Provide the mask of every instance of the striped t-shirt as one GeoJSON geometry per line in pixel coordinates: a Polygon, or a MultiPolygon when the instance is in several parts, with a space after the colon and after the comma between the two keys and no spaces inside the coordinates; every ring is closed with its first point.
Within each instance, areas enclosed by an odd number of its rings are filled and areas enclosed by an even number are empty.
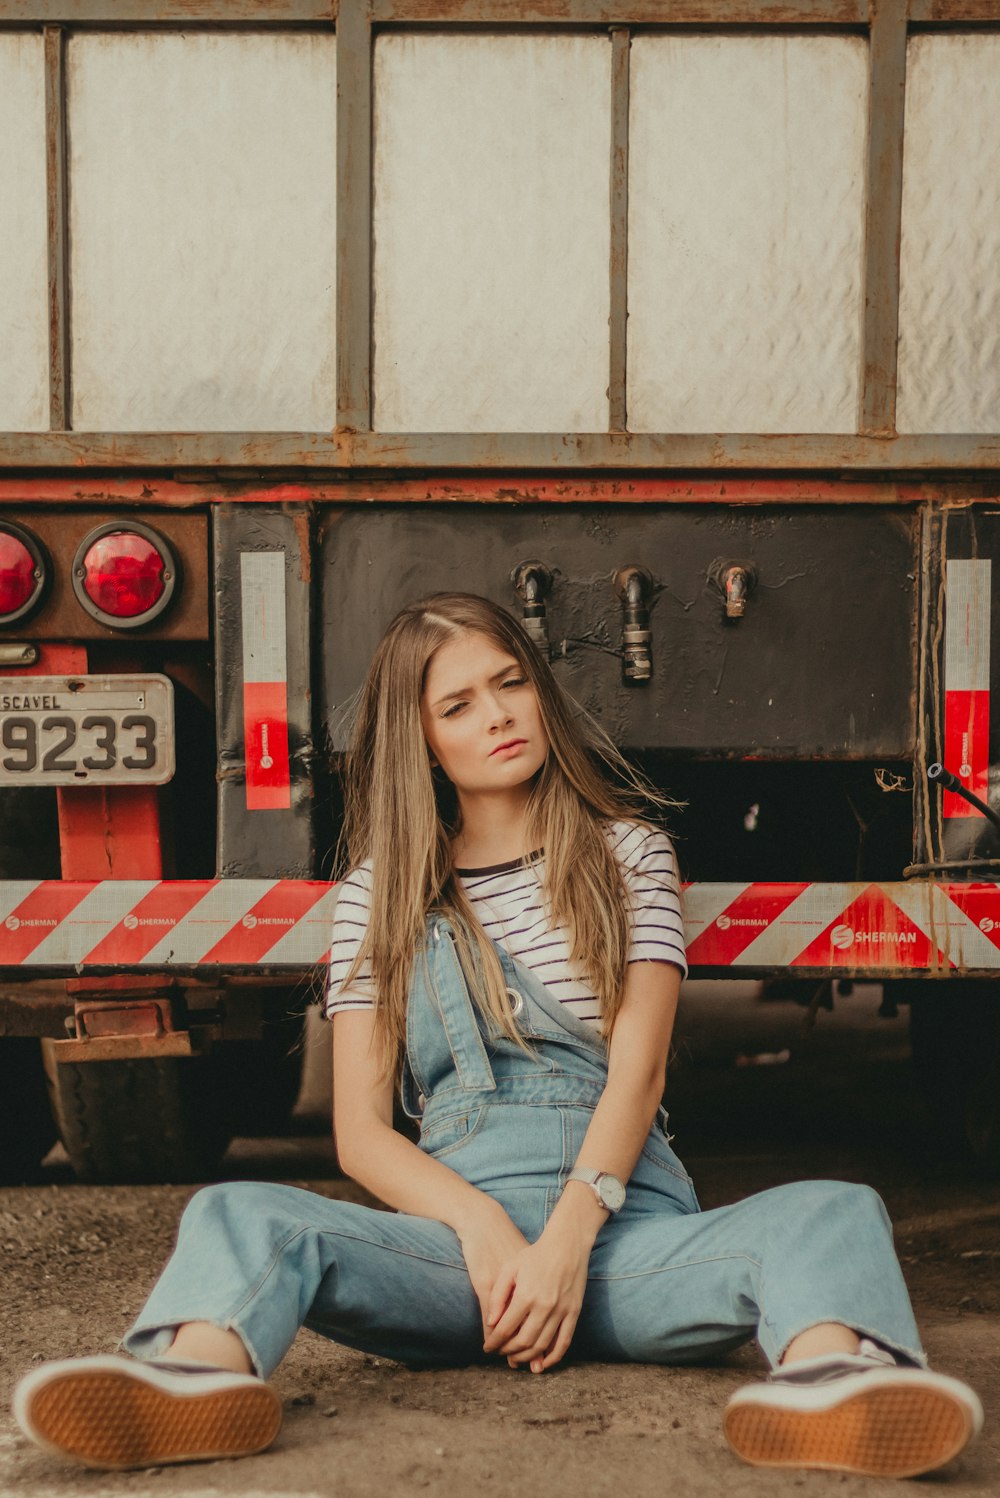
{"type": "MultiPolygon", "coordinates": [[[[599,1027],[599,1002],[585,978],[571,970],[566,928],[550,928],[545,919],[542,884],[544,857],[481,868],[454,870],[485,932],[534,973],[578,1018],[599,1027]]],[[[628,961],[659,961],[673,964],[687,974],[677,871],[672,845],[664,832],[633,823],[615,822],[607,828],[632,898],[634,926],[628,961]]],[[[347,877],[339,889],[331,948],[331,966],[326,1011],[328,1018],[341,1011],[373,1008],[370,966],[365,962],[348,990],[342,987],[366,931],[370,904],[371,864],[362,864],[347,877]]]]}

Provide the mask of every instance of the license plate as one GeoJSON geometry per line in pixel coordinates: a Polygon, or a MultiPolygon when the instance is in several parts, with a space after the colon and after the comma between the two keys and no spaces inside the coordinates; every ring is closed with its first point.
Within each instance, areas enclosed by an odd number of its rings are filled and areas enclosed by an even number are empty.
{"type": "Polygon", "coordinates": [[[0,676],[0,786],[64,786],[94,784],[162,784],[170,780],[175,770],[174,743],[173,686],[166,676],[0,676]]]}

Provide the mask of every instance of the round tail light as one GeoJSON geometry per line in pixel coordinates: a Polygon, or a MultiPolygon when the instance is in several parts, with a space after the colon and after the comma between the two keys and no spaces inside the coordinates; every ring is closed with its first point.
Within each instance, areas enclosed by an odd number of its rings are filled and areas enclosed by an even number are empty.
{"type": "Polygon", "coordinates": [[[12,623],[27,614],[39,599],[46,581],[46,569],[41,549],[30,533],[9,521],[0,524],[0,626],[12,623]]]}
{"type": "Polygon", "coordinates": [[[176,583],[177,569],[176,562],[166,540],[150,527],[134,522],[126,526],[119,522],[105,525],[90,533],[79,546],[73,564],[73,584],[79,602],[90,615],[103,623],[120,628],[132,628],[147,624],[161,614],[170,602],[176,583]]]}

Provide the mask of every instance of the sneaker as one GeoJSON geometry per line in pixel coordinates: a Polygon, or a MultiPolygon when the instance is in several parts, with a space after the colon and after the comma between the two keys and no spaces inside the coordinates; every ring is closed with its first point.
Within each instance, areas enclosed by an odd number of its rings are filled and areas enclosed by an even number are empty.
{"type": "Polygon", "coordinates": [[[14,1414],[22,1430],[42,1448],[100,1469],[123,1469],[249,1455],[264,1450],[276,1439],[283,1415],[279,1399],[268,1385],[256,1377],[197,1365],[140,1362],[117,1356],[97,1356],[47,1363],[25,1376],[14,1391],[14,1414]]]}
{"type": "Polygon", "coordinates": [[[826,1469],[861,1475],[905,1478],[935,1470],[952,1460],[980,1430],[983,1420],[982,1406],[974,1392],[958,1380],[913,1367],[881,1366],[865,1358],[848,1357],[810,1360],[811,1368],[796,1364],[779,1371],[772,1381],[738,1390],[729,1401],[724,1416],[724,1433],[735,1454],[755,1465],[826,1469]]]}

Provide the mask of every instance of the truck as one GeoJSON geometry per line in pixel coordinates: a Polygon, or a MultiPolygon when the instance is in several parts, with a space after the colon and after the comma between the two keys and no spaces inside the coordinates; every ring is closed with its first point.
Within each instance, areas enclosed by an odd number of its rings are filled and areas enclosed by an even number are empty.
{"type": "Polygon", "coordinates": [[[993,554],[1000,536],[1000,3],[996,0],[0,0],[0,929],[0,1167],[8,1179],[36,1167],[58,1132],[81,1179],[184,1180],[212,1167],[234,1131],[277,1127],[294,1100],[303,1012],[320,987],[334,901],[339,779],[354,697],[383,626],[403,603],[441,589],[480,592],[513,609],[576,701],[683,807],[675,820],[693,974],[755,977],[816,1002],[840,982],[878,980],[887,1013],[909,1004],[916,1064],[945,1130],[986,1165],[1000,1165],[1000,836],[995,801],[1000,733],[993,554]]]}

